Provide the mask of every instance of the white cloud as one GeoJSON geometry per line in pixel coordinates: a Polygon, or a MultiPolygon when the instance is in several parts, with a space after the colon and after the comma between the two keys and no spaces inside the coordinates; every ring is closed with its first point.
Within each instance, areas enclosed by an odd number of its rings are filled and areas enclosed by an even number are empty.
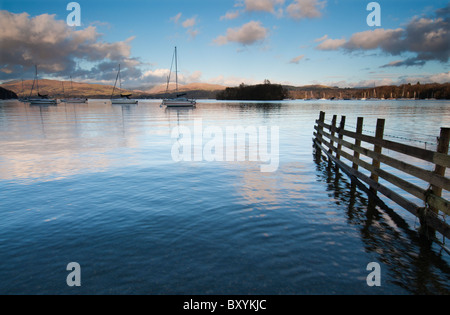
{"type": "Polygon", "coordinates": [[[178,23],[182,15],[182,13],[179,13],[175,16],[170,18],[170,21],[172,21],[176,24],[178,23]]]}
{"type": "Polygon", "coordinates": [[[450,72],[445,72],[447,73],[443,73],[431,75],[428,77],[430,81],[430,82],[441,83],[449,83],[450,81],[450,72]]]}
{"type": "Polygon", "coordinates": [[[131,43],[135,37],[131,37],[123,41],[111,43],[103,41],[101,35],[93,25],[76,31],[70,27],[62,20],[56,20],[54,15],[43,14],[32,18],[26,13],[16,14],[5,11],[0,11],[0,47],[8,47],[0,51],[0,64],[5,65],[0,75],[0,79],[16,78],[18,72],[23,76],[32,77],[34,65],[38,64],[40,74],[48,74],[56,76],[70,76],[83,78],[94,77],[99,80],[106,80],[115,78],[116,67],[120,63],[124,65],[124,72],[135,75],[141,75],[139,68],[141,62],[137,59],[131,57],[131,43]],[[80,60],[85,61],[93,66],[90,70],[77,68],[80,60]]]}
{"type": "Polygon", "coordinates": [[[327,39],[328,39],[328,35],[325,35],[322,37],[314,40],[314,42],[321,42],[327,39]]]}
{"type": "Polygon", "coordinates": [[[228,12],[223,16],[219,19],[222,20],[232,20],[237,18],[238,16],[239,18],[240,12],[238,11],[231,11],[229,12],[228,12]]]}
{"type": "Polygon", "coordinates": [[[194,71],[193,73],[186,77],[186,79],[185,79],[187,83],[193,83],[200,82],[202,76],[202,72],[200,71],[194,71]]]}
{"type": "Polygon", "coordinates": [[[144,78],[150,77],[165,78],[169,75],[170,71],[169,69],[158,69],[154,70],[150,70],[146,71],[143,75],[144,78]]]}
{"type": "MultiPolygon", "coordinates": [[[[156,69],[154,70],[148,70],[140,77],[135,78],[133,82],[130,83],[134,86],[139,86],[144,90],[151,86],[155,86],[167,84],[167,80],[170,73],[170,69],[156,69]]],[[[195,71],[192,73],[178,73],[178,80],[179,84],[183,84],[196,83],[200,82],[202,75],[202,71],[195,71]]],[[[175,82],[174,73],[172,73],[171,81],[171,85],[175,82]]]]}
{"type": "Polygon", "coordinates": [[[304,60],[305,55],[301,55],[299,56],[298,56],[294,58],[290,61],[290,63],[295,64],[299,64],[299,63],[303,58],[304,60]]]}
{"type": "Polygon", "coordinates": [[[275,13],[275,6],[284,4],[284,0],[245,0],[245,10],[250,12],[253,11],[262,11],[266,12],[275,13]]]}
{"type": "Polygon", "coordinates": [[[403,84],[410,83],[412,84],[420,81],[422,83],[449,83],[450,81],[450,72],[444,72],[446,73],[430,74],[424,74],[412,75],[405,77],[400,78],[400,83],[403,84]]]}
{"type": "Polygon", "coordinates": [[[194,39],[200,32],[199,30],[195,29],[188,29],[187,32],[190,36],[191,39],[194,39]]]}
{"type": "Polygon", "coordinates": [[[182,26],[185,28],[191,28],[195,26],[197,22],[197,20],[196,22],[197,17],[193,17],[189,19],[186,19],[182,24],[182,26]]]}
{"type": "Polygon", "coordinates": [[[334,50],[343,49],[349,52],[358,51],[379,50],[387,55],[398,56],[404,54],[408,54],[409,58],[388,63],[381,67],[422,66],[431,61],[436,61],[444,64],[449,62],[450,54],[450,3],[444,8],[435,11],[434,16],[426,17],[414,17],[406,24],[404,28],[390,29],[377,29],[355,33],[351,37],[348,41],[342,40],[327,39],[316,47],[321,50],[334,50]]]}
{"type": "Polygon", "coordinates": [[[316,47],[320,50],[336,50],[343,46],[346,42],[346,40],[344,39],[326,39],[320,44],[316,47]]]}
{"type": "Polygon", "coordinates": [[[350,39],[345,45],[345,48],[351,50],[368,50],[375,49],[380,47],[384,48],[388,50],[395,50],[399,49],[398,44],[403,34],[403,29],[400,28],[396,29],[378,29],[361,32],[353,34],[350,39]]]}
{"type": "MultiPolygon", "coordinates": [[[[186,29],[186,33],[190,35],[188,36],[192,39],[193,39],[198,35],[200,31],[199,30],[194,28],[198,23],[197,16],[194,16],[194,17],[187,19],[185,19],[182,23],[182,27],[186,29]]],[[[181,13],[180,16],[178,17],[181,17],[181,13]]]]}
{"type": "Polygon", "coordinates": [[[224,45],[233,42],[243,45],[251,45],[264,40],[268,35],[268,30],[263,26],[261,22],[252,21],[239,28],[229,28],[226,35],[220,36],[213,41],[218,45],[224,45]]]}
{"type": "Polygon", "coordinates": [[[256,80],[254,79],[241,77],[231,76],[226,77],[222,75],[217,76],[217,77],[209,79],[206,83],[213,84],[221,85],[231,87],[238,86],[242,83],[249,85],[261,84],[262,83],[260,80],[256,80]]]}
{"type": "Polygon", "coordinates": [[[404,60],[397,60],[395,61],[389,62],[389,63],[380,67],[381,68],[394,67],[401,66],[404,62],[404,60]]]}
{"type": "Polygon", "coordinates": [[[243,13],[248,12],[266,12],[271,13],[275,15],[280,18],[284,12],[283,6],[286,0],[236,0],[234,7],[243,8],[239,10],[229,12],[228,11],[226,15],[221,17],[221,20],[228,20],[235,19],[243,13]]]}
{"type": "Polygon", "coordinates": [[[296,0],[288,6],[286,10],[290,17],[298,20],[308,18],[318,18],[322,16],[321,10],[326,6],[326,2],[317,0],[296,0]]]}

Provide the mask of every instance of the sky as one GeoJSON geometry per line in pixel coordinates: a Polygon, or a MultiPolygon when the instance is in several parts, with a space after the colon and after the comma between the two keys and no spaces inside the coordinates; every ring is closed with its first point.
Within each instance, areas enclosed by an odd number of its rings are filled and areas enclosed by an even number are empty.
{"type": "Polygon", "coordinates": [[[181,85],[198,82],[231,86],[263,83],[266,79],[274,83],[299,86],[315,84],[344,87],[375,86],[422,82],[450,82],[450,1],[394,0],[375,1],[380,5],[380,25],[368,25],[367,18],[373,11],[367,9],[369,0],[125,0],[77,0],[80,7],[80,26],[69,26],[67,19],[73,10],[67,10],[68,0],[0,0],[0,82],[34,78],[34,65],[38,66],[40,78],[69,80],[91,83],[113,84],[120,64],[124,88],[146,90],[165,83],[170,70],[174,48],[178,48],[179,76],[181,85]]]}

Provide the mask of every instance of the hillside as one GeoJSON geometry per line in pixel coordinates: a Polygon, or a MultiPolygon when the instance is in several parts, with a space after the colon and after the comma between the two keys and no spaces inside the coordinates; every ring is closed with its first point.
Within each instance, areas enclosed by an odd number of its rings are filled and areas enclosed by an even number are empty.
{"type": "MultiPolygon", "coordinates": [[[[42,79],[39,82],[39,92],[42,94],[47,94],[53,97],[60,98],[68,97],[72,96],[76,97],[99,98],[110,98],[111,94],[113,90],[113,86],[107,85],[94,84],[73,82],[73,91],[71,88],[71,81],[62,81],[42,79]],[[63,94],[63,86],[65,92],[63,94]]],[[[33,84],[33,80],[23,81],[23,89],[22,86],[22,81],[13,81],[5,83],[0,86],[7,89],[15,92],[20,97],[28,97],[30,93],[33,84]]],[[[143,94],[136,91],[122,90],[122,92],[127,92],[131,93],[136,97],[137,97],[143,94]]],[[[32,94],[36,96],[36,86],[32,94]]]]}
{"type": "MultiPolygon", "coordinates": [[[[193,91],[220,91],[225,89],[227,87],[220,85],[211,84],[203,83],[190,83],[192,84],[182,85],[179,84],[178,89],[180,92],[193,91]]],[[[162,84],[164,85],[158,85],[147,91],[148,94],[161,94],[166,92],[167,84],[162,84]]],[[[169,93],[174,92],[176,88],[176,87],[175,83],[171,83],[169,86],[169,93]]]]}
{"type": "MultiPolygon", "coordinates": [[[[108,85],[72,82],[73,90],[71,90],[71,81],[62,81],[42,79],[39,82],[39,90],[41,94],[47,94],[53,97],[62,98],[71,96],[93,98],[110,98],[114,86],[108,85]]],[[[217,92],[225,89],[225,86],[201,83],[193,83],[185,85],[179,85],[179,92],[189,92],[190,97],[201,98],[215,98],[217,92]]],[[[134,98],[161,98],[166,97],[166,85],[159,85],[146,91],[138,90],[122,90],[122,92],[132,93],[134,98]]],[[[0,86],[6,89],[13,91],[21,97],[28,97],[32,88],[33,80],[25,80],[22,85],[22,81],[13,81],[5,83],[0,86]]],[[[175,95],[175,84],[170,84],[169,95],[175,95]]],[[[36,86],[33,93],[36,96],[36,86]]],[[[116,95],[119,90],[116,88],[116,95]]]]}
{"type": "Polygon", "coordinates": [[[16,93],[7,89],[0,87],[0,99],[4,100],[5,99],[16,99],[18,98],[16,93]]]}
{"type": "MultiPolygon", "coordinates": [[[[293,86],[283,85],[282,87],[286,93],[285,98],[292,99],[321,99],[321,98],[332,99],[383,98],[427,99],[431,98],[440,99],[450,99],[450,83],[438,84],[418,84],[408,84],[397,86],[384,86],[368,88],[342,88],[319,85],[297,86],[293,86]]],[[[39,91],[43,94],[47,94],[53,97],[60,98],[68,97],[105,98],[110,98],[114,86],[97,84],[73,82],[73,90],[71,90],[71,81],[62,81],[41,79],[39,82],[39,91]]],[[[220,85],[200,83],[193,83],[185,85],[179,85],[179,92],[188,94],[188,97],[198,99],[216,99],[216,97],[225,97],[225,99],[267,99],[268,95],[258,95],[258,91],[251,91],[252,96],[235,95],[231,92],[237,92],[240,87],[230,88],[220,85]]],[[[176,97],[175,85],[171,83],[168,95],[166,92],[166,85],[159,85],[145,91],[141,90],[122,90],[123,93],[127,92],[132,94],[134,98],[155,98],[176,97]]],[[[34,80],[25,80],[22,87],[22,81],[12,81],[0,85],[4,89],[11,91],[16,94],[5,94],[8,92],[2,92],[5,98],[28,97],[34,80]]],[[[36,96],[36,88],[32,94],[36,96]]],[[[120,92],[116,89],[116,96],[120,92]]],[[[280,93],[272,90],[276,94],[280,93]]],[[[280,99],[277,95],[276,99],[280,99]]]]}

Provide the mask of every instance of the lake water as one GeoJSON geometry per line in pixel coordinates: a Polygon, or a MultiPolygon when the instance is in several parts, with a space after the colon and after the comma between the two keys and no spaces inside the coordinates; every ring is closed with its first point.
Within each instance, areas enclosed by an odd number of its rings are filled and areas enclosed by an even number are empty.
{"type": "MultiPolygon", "coordinates": [[[[287,294],[450,294],[450,257],[440,246],[423,239],[416,233],[420,223],[406,211],[387,201],[390,209],[383,209],[376,205],[341,172],[314,157],[312,142],[315,121],[324,110],[328,121],[333,114],[346,115],[349,129],[359,116],[365,117],[365,129],[373,132],[377,118],[386,118],[386,135],[400,138],[420,140],[415,145],[432,148],[441,127],[450,125],[450,101],[292,101],[268,103],[200,101],[194,110],[160,109],[160,101],[141,101],[138,106],[112,106],[108,101],[92,100],[87,104],[60,104],[55,107],[32,106],[14,101],[0,101],[0,294],[287,294]],[[210,127],[220,131],[232,126],[266,128],[279,136],[269,144],[278,144],[278,166],[275,172],[261,172],[262,161],[207,161],[204,156],[199,160],[177,162],[174,156],[182,139],[171,136],[178,131],[199,129],[199,122],[203,131],[210,127]],[[67,287],[67,267],[71,261],[81,265],[81,287],[67,287]],[[381,267],[381,287],[367,286],[367,264],[377,262],[381,267]]],[[[192,156],[207,143],[207,138],[200,144],[193,139],[192,156]]],[[[245,144],[235,150],[247,150],[245,144]]]]}

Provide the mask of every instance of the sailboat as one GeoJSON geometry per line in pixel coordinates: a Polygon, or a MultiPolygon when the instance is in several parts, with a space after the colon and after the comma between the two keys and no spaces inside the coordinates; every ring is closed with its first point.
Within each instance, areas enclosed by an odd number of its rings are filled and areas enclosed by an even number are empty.
{"type": "Polygon", "coordinates": [[[120,73],[120,65],[119,63],[119,68],[114,87],[111,97],[111,101],[113,105],[123,105],[138,104],[138,101],[130,98],[133,95],[130,93],[122,93],[120,94],[120,98],[113,98],[117,83],[118,79],[119,81],[120,90],[122,90],[122,87],[120,73]]]}
{"type": "Polygon", "coordinates": [[[47,95],[41,95],[39,91],[38,79],[38,75],[37,64],[35,67],[35,76],[30,94],[30,96],[28,100],[30,103],[30,105],[57,105],[57,100],[55,99],[49,98],[49,96],[47,95]],[[38,98],[31,98],[35,84],[37,90],[38,98]]]}
{"type": "Polygon", "coordinates": [[[173,58],[170,72],[168,77],[167,84],[166,93],[168,93],[170,81],[170,78],[172,70],[173,65],[173,61],[175,61],[175,66],[176,86],[176,90],[177,94],[175,98],[168,99],[170,98],[163,99],[162,104],[168,107],[193,107],[196,105],[196,101],[191,99],[186,98],[186,93],[178,94],[178,68],[177,51],[177,47],[175,47],[174,57],[173,58]]]}
{"type": "MultiPolygon", "coordinates": [[[[70,103],[85,103],[89,100],[86,98],[68,98],[60,101],[70,103]]],[[[73,96],[73,86],[72,77],[70,77],[71,81],[71,93],[73,96]]],[[[62,83],[63,87],[63,94],[64,92],[64,83],[62,83]]]]}

